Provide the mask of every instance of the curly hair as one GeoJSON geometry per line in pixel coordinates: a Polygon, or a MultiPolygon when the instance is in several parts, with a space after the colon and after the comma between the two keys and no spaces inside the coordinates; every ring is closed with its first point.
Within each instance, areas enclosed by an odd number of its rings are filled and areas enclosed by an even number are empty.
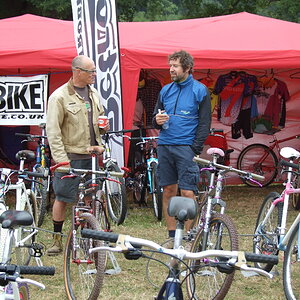
{"type": "Polygon", "coordinates": [[[168,62],[170,62],[170,60],[175,60],[179,59],[180,64],[181,63],[183,70],[184,71],[185,71],[189,68],[190,68],[189,73],[191,74],[193,71],[194,64],[194,60],[192,56],[187,52],[183,50],[179,50],[181,51],[177,51],[172,54],[168,56],[168,62]]]}

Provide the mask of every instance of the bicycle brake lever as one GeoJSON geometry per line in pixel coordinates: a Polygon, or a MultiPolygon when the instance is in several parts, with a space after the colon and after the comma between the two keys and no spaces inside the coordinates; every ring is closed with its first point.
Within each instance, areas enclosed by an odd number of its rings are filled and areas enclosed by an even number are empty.
{"type": "Polygon", "coordinates": [[[25,278],[27,279],[18,278],[17,277],[16,282],[23,283],[21,282],[31,284],[41,288],[41,289],[45,289],[45,285],[41,283],[31,279],[25,278]]]}
{"type": "Polygon", "coordinates": [[[239,266],[240,269],[247,272],[254,272],[260,275],[267,277],[271,279],[275,276],[274,275],[262,269],[251,267],[249,267],[245,264],[243,264],[239,266]]]}

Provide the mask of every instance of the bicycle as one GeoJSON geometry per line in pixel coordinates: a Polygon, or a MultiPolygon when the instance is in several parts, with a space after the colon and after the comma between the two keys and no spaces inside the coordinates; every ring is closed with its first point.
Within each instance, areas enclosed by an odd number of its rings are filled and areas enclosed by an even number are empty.
{"type": "Polygon", "coordinates": [[[146,195],[148,190],[151,195],[152,201],[153,206],[154,214],[158,221],[162,221],[162,201],[163,189],[159,186],[157,174],[158,162],[157,156],[156,149],[154,145],[154,141],[159,137],[140,137],[141,141],[136,144],[140,146],[142,154],[143,153],[145,164],[141,163],[141,168],[143,168],[140,174],[139,178],[143,184],[137,187],[141,188],[140,195],[140,202],[144,201],[146,204],[146,195]]]}
{"type": "Polygon", "coordinates": [[[0,300],[14,299],[17,300],[26,300],[30,299],[28,284],[32,284],[44,289],[46,289],[44,285],[34,280],[21,278],[21,275],[29,274],[34,275],[55,275],[55,267],[35,266],[31,266],[11,265],[11,255],[16,244],[15,237],[15,231],[19,229],[22,226],[33,226],[33,217],[28,211],[6,210],[0,215],[0,222],[2,225],[2,230],[6,230],[7,234],[5,236],[3,252],[1,256],[0,273],[0,300]]]}
{"type": "MultiPolygon", "coordinates": [[[[280,164],[289,168],[285,171],[287,174],[287,181],[284,183],[285,187],[281,194],[274,192],[269,193],[264,200],[260,208],[257,219],[253,241],[253,251],[256,253],[260,253],[278,255],[280,251],[284,251],[284,262],[283,281],[285,293],[288,299],[297,299],[300,295],[299,285],[297,282],[299,274],[298,272],[296,276],[295,270],[297,271],[297,264],[293,268],[293,263],[299,262],[298,253],[298,247],[299,245],[297,233],[299,232],[300,216],[300,213],[287,231],[287,225],[288,207],[291,194],[300,194],[300,188],[294,188],[293,185],[292,178],[293,174],[299,175],[299,164],[295,164],[292,162],[300,157],[300,152],[290,147],[283,147],[279,154],[290,161],[281,160],[280,164]],[[296,283],[297,285],[293,287],[293,283],[296,283]],[[296,296],[291,296],[297,292],[296,296]]],[[[257,264],[256,266],[270,272],[273,266],[268,264],[257,264]]]]}
{"type": "MultiPolygon", "coordinates": [[[[221,195],[223,190],[224,180],[227,173],[232,172],[239,174],[241,176],[245,176],[250,180],[264,180],[261,176],[236,169],[230,166],[226,166],[218,163],[225,155],[223,150],[218,148],[209,148],[206,153],[212,157],[211,161],[198,157],[194,157],[194,161],[203,166],[200,170],[201,175],[204,171],[209,181],[207,190],[199,194],[197,199],[198,207],[198,213],[192,223],[191,228],[187,236],[187,240],[194,241],[190,251],[195,252],[211,249],[215,249],[238,250],[238,235],[234,223],[230,217],[225,214],[226,204],[221,195]]],[[[206,267],[198,268],[198,261],[190,261],[189,266],[196,271],[194,278],[190,277],[187,280],[188,289],[191,291],[195,289],[193,285],[199,286],[198,292],[194,294],[194,299],[201,299],[208,294],[214,299],[223,299],[228,291],[234,278],[234,272],[228,272],[224,269],[219,268],[212,270],[209,265],[205,272],[202,270],[206,267]],[[222,286],[217,285],[221,282],[222,286]]]]}
{"type": "MultiPolygon", "coordinates": [[[[127,210],[127,200],[125,184],[125,180],[126,179],[122,178],[117,179],[122,183],[120,184],[116,184],[111,181],[105,182],[105,193],[107,200],[108,212],[110,217],[112,221],[118,225],[122,224],[126,218],[127,210]]],[[[110,172],[121,172],[121,170],[117,163],[117,161],[111,157],[111,152],[109,142],[112,134],[116,133],[115,131],[111,131],[105,133],[102,137],[104,149],[103,156],[103,170],[110,172]]]]}
{"type": "MultiPolygon", "coordinates": [[[[172,299],[183,300],[184,294],[180,277],[184,277],[184,280],[189,277],[194,277],[195,271],[183,261],[190,260],[198,261],[198,269],[201,268],[200,264],[214,268],[225,267],[232,271],[235,269],[239,269],[247,271],[253,271],[259,274],[272,278],[272,274],[258,268],[249,267],[247,264],[252,261],[265,261],[276,264],[278,263],[278,258],[273,256],[261,255],[239,251],[217,250],[207,250],[193,253],[186,250],[181,245],[183,240],[184,226],[185,221],[193,219],[197,213],[197,204],[192,198],[178,197],[172,197],[169,203],[168,209],[168,213],[176,218],[176,228],[173,249],[168,249],[150,240],[132,237],[128,235],[119,234],[87,229],[82,229],[82,236],[88,238],[109,242],[116,243],[116,247],[102,246],[90,249],[89,252],[94,253],[105,250],[107,251],[124,253],[125,258],[135,260],[141,257],[152,259],[146,254],[155,252],[164,255],[170,256],[170,263],[166,266],[168,269],[168,274],[161,287],[157,296],[156,300],[172,299]],[[182,270],[181,265],[186,267],[182,270]]],[[[195,290],[189,292],[189,297],[184,299],[194,299],[195,290]]]]}
{"type": "MultiPolygon", "coordinates": [[[[295,139],[299,139],[300,135],[296,135],[290,136],[282,139],[278,139],[274,133],[273,136],[273,140],[271,141],[269,146],[267,145],[256,143],[248,146],[242,150],[238,157],[237,162],[237,168],[246,171],[262,175],[266,178],[262,183],[263,187],[264,187],[272,183],[280,172],[280,167],[278,164],[278,156],[280,152],[279,144],[295,139]]],[[[245,179],[242,179],[243,182],[249,186],[253,186],[252,182],[245,179]]]]}
{"type": "MultiPolygon", "coordinates": [[[[35,257],[37,264],[41,265],[42,263],[40,259],[43,246],[35,243],[36,234],[39,232],[36,228],[37,212],[36,198],[32,190],[26,188],[25,181],[34,181],[29,176],[36,178],[47,178],[48,174],[47,172],[41,173],[28,171],[24,169],[24,163],[32,161],[35,159],[35,153],[29,150],[21,150],[16,154],[16,158],[20,161],[19,169],[15,170],[6,168],[0,168],[1,178],[0,193],[0,213],[8,209],[6,202],[6,194],[11,191],[15,192],[15,210],[28,211],[33,217],[33,225],[28,228],[20,227],[15,231],[16,239],[14,254],[14,258],[19,265],[25,265],[29,264],[31,257],[35,257]],[[15,183],[12,181],[15,175],[17,176],[17,180],[15,183]]],[[[6,231],[1,227],[1,233],[0,256],[2,256],[6,231]]]]}
{"type": "Polygon", "coordinates": [[[102,285],[106,266],[106,252],[103,251],[94,255],[88,254],[88,249],[92,247],[101,245],[101,242],[82,238],[80,232],[81,229],[86,227],[101,230],[110,230],[106,212],[105,203],[102,196],[106,189],[104,182],[110,181],[121,184],[114,179],[109,177],[122,177],[124,173],[111,171],[111,172],[96,170],[96,153],[92,151],[92,170],[68,168],[61,167],[66,163],[60,163],[51,167],[51,172],[57,170],[65,174],[65,177],[80,177],[79,192],[78,203],[72,207],[71,229],[67,237],[64,256],[64,283],[66,292],[68,299],[97,299],[102,285]],[[92,178],[85,178],[90,174],[92,178]]]}
{"type": "MultiPolygon", "coordinates": [[[[25,137],[25,140],[21,142],[36,142],[37,144],[35,151],[36,154],[35,159],[35,164],[32,169],[34,173],[35,172],[44,173],[47,168],[49,170],[51,163],[50,157],[47,154],[49,147],[46,143],[46,138],[47,140],[45,129],[46,125],[47,124],[43,123],[38,126],[42,129],[41,135],[36,135],[20,133],[15,133],[16,136],[20,136],[25,137]]],[[[42,226],[47,210],[48,203],[50,202],[50,192],[51,178],[49,174],[48,178],[33,178],[34,180],[32,181],[31,188],[36,197],[37,207],[37,216],[38,214],[37,226],[42,226]]]]}

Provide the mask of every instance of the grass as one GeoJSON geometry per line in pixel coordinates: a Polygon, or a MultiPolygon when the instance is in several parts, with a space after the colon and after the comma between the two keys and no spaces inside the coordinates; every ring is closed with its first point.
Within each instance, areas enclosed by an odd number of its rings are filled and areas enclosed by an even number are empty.
{"type": "MultiPolygon", "coordinates": [[[[241,250],[252,251],[252,240],[251,235],[253,232],[259,208],[264,197],[271,191],[282,191],[282,185],[277,185],[264,188],[253,188],[242,186],[226,187],[222,194],[227,203],[227,213],[232,217],[241,236],[239,241],[241,250]]],[[[114,275],[107,275],[105,278],[105,283],[99,299],[123,300],[154,299],[158,292],[157,289],[150,284],[145,273],[146,265],[147,261],[142,259],[138,260],[125,260],[122,254],[114,254],[121,269],[121,273],[114,275]]],[[[259,276],[245,277],[238,271],[236,272],[235,279],[228,294],[225,299],[232,300],[240,299],[245,300],[259,299],[262,300],[276,300],[285,299],[283,291],[281,271],[282,273],[282,255],[280,255],[280,264],[275,268],[278,273],[272,280],[259,276]]],[[[120,233],[125,233],[133,236],[151,239],[159,243],[165,242],[167,234],[164,222],[160,223],[156,221],[151,208],[140,208],[130,203],[130,207],[127,218],[124,224],[117,227],[113,225],[113,231],[120,233]]],[[[30,287],[31,299],[41,299],[45,300],[60,299],[66,299],[64,288],[63,275],[63,255],[53,257],[43,256],[43,265],[56,266],[56,274],[52,277],[32,277],[46,284],[46,290],[44,291],[32,286],[30,287]]],[[[38,238],[46,247],[50,247],[52,242],[52,234],[46,230],[52,231],[51,213],[46,218],[42,228],[44,231],[39,232],[38,238]]],[[[290,209],[290,220],[298,213],[290,209]]],[[[64,226],[65,234],[70,226],[69,220],[64,226]]],[[[64,236],[63,241],[67,240],[64,236]]]]}

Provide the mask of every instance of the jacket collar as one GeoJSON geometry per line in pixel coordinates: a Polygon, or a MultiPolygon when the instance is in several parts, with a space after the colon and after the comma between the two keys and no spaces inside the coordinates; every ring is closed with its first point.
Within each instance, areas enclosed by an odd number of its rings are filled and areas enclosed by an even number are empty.
{"type": "MultiPolygon", "coordinates": [[[[74,95],[76,93],[74,87],[73,78],[71,77],[68,82],[67,84],[69,95],[74,95]]],[[[88,86],[89,94],[91,90],[91,89],[89,85],[88,86]]]]}

